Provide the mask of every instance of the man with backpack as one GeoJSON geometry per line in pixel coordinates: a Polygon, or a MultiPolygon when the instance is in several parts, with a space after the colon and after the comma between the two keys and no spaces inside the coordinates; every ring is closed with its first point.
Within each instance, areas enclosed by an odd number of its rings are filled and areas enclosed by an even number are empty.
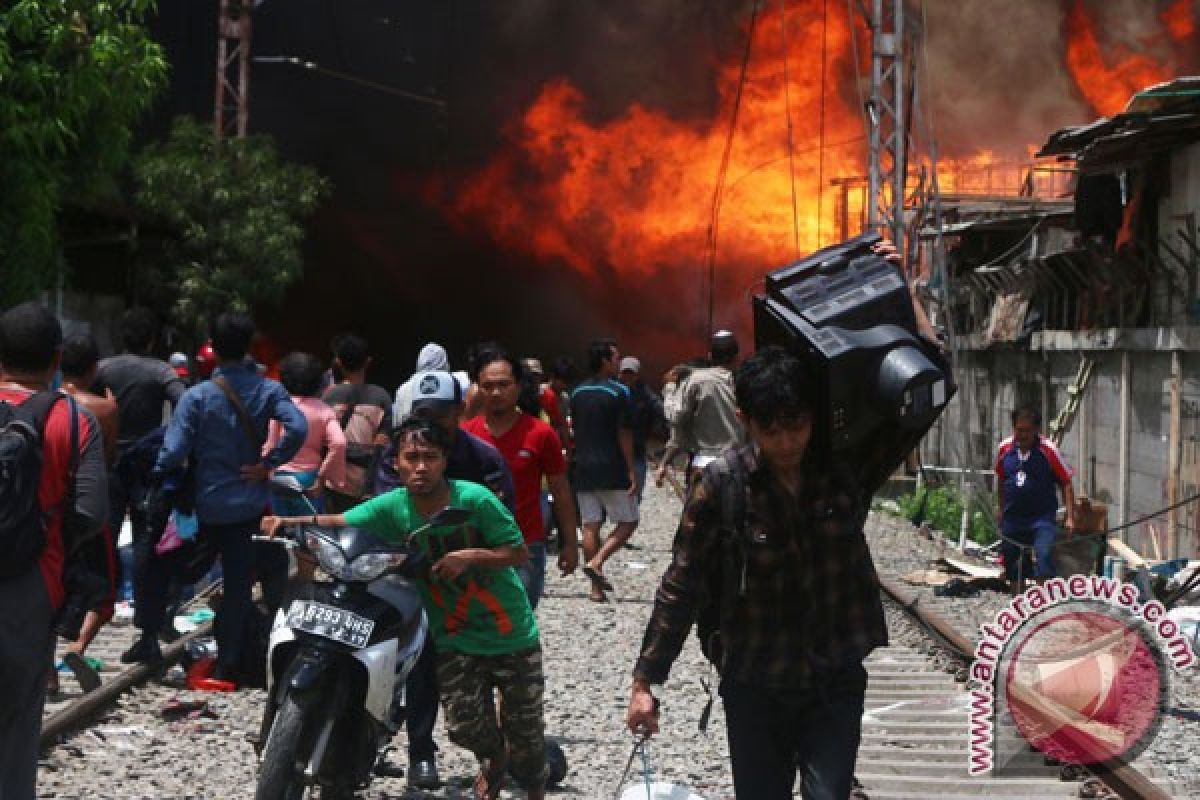
{"type": "Polygon", "coordinates": [[[61,362],[62,328],[53,314],[36,303],[25,303],[0,315],[0,473],[5,477],[0,483],[0,796],[6,800],[31,800],[35,794],[39,735],[54,641],[53,624],[64,599],[64,566],[102,525],[108,514],[104,453],[96,417],[76,406],[70,397],[48,390],[61,362]]]}
{"type": "Polygon", "coordinates": [[[366,373],[372,361],[366,341],[353,333],[337,337],[334,344],[335,370],[341,374],[343,381],[325,391],[322,400],[334,409],[347,439],[345,482],[339,486],[325,486],[327,506],[333,512],[346,510],[371,495],[374,485],[374,473],[383,449],[389,444],[392,425],[392,398],[384,388],[366,382],[366,373]]]}
{"type": "MultiPolygon", "coordinates": [[[[214,625],[219,654],[213,678],[236,682],[251,606],[253,538],[270,497],[266,480],[271,471],[293,458],[307,436],[307,421],[281,384],[262,377],[246,358],[255,329],[250,317],[238,312],[225,312],[216,319],[211,342],[219,363],[211,378],[185,393],[168,427],[153,471],[156,477],[169,475],[190,459],[195,473],[194,505],[201,539],[207,537],[222,560],[225,593],[214,625]],[[271,419],[279,421],[283,429],[277,445],[264,456],[260,455],[271,419]]],[[[161,608],[153,608],[138,621],[143,634],[132,650],[137,661],[152,662],[161,658],[156,634],[161,626],[161,608]]]]}
{"type": "Polygon", "coordinates": [[[792,799],[797,768],[801,773],[803,796],[811,800],[844,800],[851,795],[867,681],[862,661],[874,648],[888,643],[877,575],[862,531],[871,498],[847,463],[821,457],[808,447],[814,436],[814,402],[801,363],[780,347],[766,347],[747,360],[738,373],[734,387],[738,411],[751,443],[728,451],[705,466],[693,485],[674,542],[672,563],[663,577],[634,671],[627,723],[634,732],[657,732],[656,702],[649,687],[664,682],[695,619],[703,651],[719,672],[736,796],[742,800],[792,799]]]}

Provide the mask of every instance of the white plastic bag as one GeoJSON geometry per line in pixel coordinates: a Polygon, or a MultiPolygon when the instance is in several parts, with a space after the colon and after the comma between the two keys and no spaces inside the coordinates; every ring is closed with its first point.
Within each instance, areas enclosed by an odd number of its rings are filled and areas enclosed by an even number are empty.
{"type": "Polygon", "coordinates": [[[693,793],[685,787],[674,784],[656,782],[649,785],[650,793],[647,797],[647,786],[643,783],[632,785],[625,789],[621,795],[619,800],[705,800],[701,797],[693,793]]]}

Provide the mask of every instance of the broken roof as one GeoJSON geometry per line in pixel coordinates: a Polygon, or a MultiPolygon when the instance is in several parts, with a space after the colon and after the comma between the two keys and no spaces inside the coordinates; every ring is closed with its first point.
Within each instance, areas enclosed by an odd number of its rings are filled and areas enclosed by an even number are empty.
{"type": "Polygon", "coordinates": [[[1143,160],[1147,154],[1175,148],[1184,143],[1200,140],[1200,76],[1180,78],[1148,88],[1134,95],[1123,112],[1110,118],[1103,118],[1086,125],[1063,128],[1052,134],[1037,155],[1073,157],[1081,171],[1105,171],[1126,162],[1143,160]]]}

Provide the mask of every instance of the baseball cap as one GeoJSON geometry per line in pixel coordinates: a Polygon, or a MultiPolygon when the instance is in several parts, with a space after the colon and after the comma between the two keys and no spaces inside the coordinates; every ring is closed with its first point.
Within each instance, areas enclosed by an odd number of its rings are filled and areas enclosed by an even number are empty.
{"type": "Polygon", "coordinates": [[[626,356],[621,359],[619,366],[619,371],[629,371],[635,373],[640,373],[640,361],[636,357],[626,356]]]}
{"type": "Polygon", "coordinates": [[[444,371],[426,371],[416,373],[412,380],[412,409],[429,408],[439,409],[460,404],[462,400],[462,393],[460,385],[453,375],[444,371]]]}
{"type": "Polygon", "coordinates": [[[175,352],[170,355],[168,362],[178,376],[182,378],[188,377],[189,366],[187,356],[181,352],[175,352]]]}

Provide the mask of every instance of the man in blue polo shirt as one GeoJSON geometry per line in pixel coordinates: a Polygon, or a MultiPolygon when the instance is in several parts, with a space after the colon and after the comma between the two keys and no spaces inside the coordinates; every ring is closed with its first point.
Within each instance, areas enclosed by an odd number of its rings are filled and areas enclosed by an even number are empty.
{"type": "Polygon", "coordinates": [[[1073,532],[1075,499],[1071,482],[1073,471],[1062,458],[1054,444],[1040,435],[1041,415],[1035,408],[1023,407],[1012,411],[1013,435],[1001,442],[995,464],[998,492],[998,527],[1003,537],[1000,548],[1008,580],[1017,580],[1019,563],[1021,577],[1033,575],[1039,580],[1056,576],[1052,555],[1057,529],[1055,518],[1058,507],[1056,488],[1061,489],[1066,510],[1065,529],[1069,537],[1073,532]],[[1029,555],[1031,546],[1036,553],[1036,572],[1031,567],[1029,555]]]}

